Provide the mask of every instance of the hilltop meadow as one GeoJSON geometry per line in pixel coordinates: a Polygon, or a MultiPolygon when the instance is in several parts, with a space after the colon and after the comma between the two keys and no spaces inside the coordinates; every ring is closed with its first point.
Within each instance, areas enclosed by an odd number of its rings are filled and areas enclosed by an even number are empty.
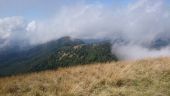
{"type": "Polygon", "coordinates": [[[105,63],[106,64],[98,63],[94,64],[77,66],[65,68],[60,68],[55,70],[39,72],[35,73],[13,76],[0,78],[0,96],[170,96],[170,58],[164,57],[165,58],[148,59],[132,61],[124,61],[105,63]]]}

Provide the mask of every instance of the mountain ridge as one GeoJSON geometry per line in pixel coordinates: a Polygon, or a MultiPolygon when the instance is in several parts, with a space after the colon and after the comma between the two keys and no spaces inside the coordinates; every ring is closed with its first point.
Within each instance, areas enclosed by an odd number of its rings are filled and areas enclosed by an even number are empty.
{"type": "Polygon", "coordinates": [[[46,43],[31,47],[26,50],[18,51],[15,50],[11,52],[0,55],[2,57],[0,60],[1,64],[0,65],[0,72],[1,76],[16,74],[21,73],[39,71],[49,69],[53,69],[59,67],[65,67],[74,65],[81,64],[96,62],[105,62],[113,60],[117,60],[116,56],[111,54],[111,44],[107,41],[103,41],[92,43],[85,43],[83,40],[79,39],[74,39],[68,36],[60,38],[58,40],[54,40],[46,43]],[[60,55],[65,54],[65,52],[75,54],[74,57],[73,59],[73,56],[70,60],[68,57],[61,61],[60,62],[58,57],[60,57],[57,52],[59,51],[63,51],[64,52],[60,55]],[[83,48],[81,48],[75,49],[74,47],[79,45],[83,45],[83,48]],[[83,56],[83,57],[80,61],[78,56],[83,56]],[[20,68],[22,69],[17,69],[20,68]]]}

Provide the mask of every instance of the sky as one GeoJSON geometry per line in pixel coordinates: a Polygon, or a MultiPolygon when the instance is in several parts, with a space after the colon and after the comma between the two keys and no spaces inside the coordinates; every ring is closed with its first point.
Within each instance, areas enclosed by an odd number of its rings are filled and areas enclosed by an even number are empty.
{"type": "Polygon", "coordinates": [[[132,2],[132,0],[0,0],[0,13],[4,13],[2,14],[0,14],[0,17],[13,16],[22,16],[26,18],[27,20],[40,19],[44,19],[54,15],[55,13],[56,15],[58,10],[59,11],[62,7],[66,6],[70,6],[72,5],[84,3],[89,4],[94,4],[101,3],[106,6],[122,6],[126,5],[130,2],[132,2]]]}
{"type": "Polygon", "coordinates": [[[170,56],[170,46],[165,46],[160,49],[151,49],[150,46],[155,40],[160,39],[170,40],[170,0],[0,0],[0,48],[16,44],[20,45],[21,47],[29,44],[33,45],[45,43],[52,40],[55,40],[64,36],[70,36],[73,38],[98,39],[109,39],[113,42],[112,45],[112,52],[117,55],[121,59],[138,59],[142,58],[149,57],[170,56]],[[115,42],[116,41],[123,41],[121,42],[115,42]]]}

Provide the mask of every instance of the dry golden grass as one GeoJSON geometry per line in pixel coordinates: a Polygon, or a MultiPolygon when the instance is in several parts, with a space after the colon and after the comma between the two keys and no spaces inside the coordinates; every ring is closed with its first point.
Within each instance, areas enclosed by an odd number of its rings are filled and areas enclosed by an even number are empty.
{"type": "Polygon", "coordinates": [[[68,68],[62,68],[57,70],[41,72],[39,73],[34,73],[25,75],[0,78],[0,95],[3,96],[170,96],[170,58],[159,58],[155,59],[150,59],[135,61],[127,61],[115,62],[104,64],[99,64],[80,66],[68,68]]]}

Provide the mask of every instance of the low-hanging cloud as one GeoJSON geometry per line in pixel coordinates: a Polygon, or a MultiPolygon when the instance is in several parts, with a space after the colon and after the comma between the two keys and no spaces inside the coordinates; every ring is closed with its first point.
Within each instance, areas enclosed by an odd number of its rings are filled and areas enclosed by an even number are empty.
{"type": "Polygon", "coordinates": [[[130,44],[126,45],[122,45],[114,47],[114,49],[113,53],[116,54],[117,57],[122,60],[132,60],[141,59],[149,57],[162,57],[169,56],[170,54],[170,46],[167,46],[162,48],[158,50],[154,49],[150,49],[146,47],[144,47],[140,45],[135,45],[130,44]]]}
{"type": "Polygon", "coordinates": [[[137,0],[137,1],[120,8],[111,7],[107,7],[106,5],[100,3],[92,4],[77,4],[63,7],[57,14],[52,17],[45,20],[38,21],[36,20],[29,22],[24,19],[24,17],[8,17],[0,19],[0,42],[1,46],[5,46],[6,44],[10,44],[16,42],[24,41],[30,44],[39,44],[43,43],[59,38],[63,36],[70,36],[74,38],[84,38],[103,39],[107,38],[113,41],[112,52],[117,55],[121,59],[138,59],[147,57],[168,56],[170,55],[170,50],[169,46],[162,47],[161,49],[153,49],[149,46],[158,38],[165,38],[169,39],[170,33],[170,11],[169,7],[165,4],[166,0],[137,0]]]}

